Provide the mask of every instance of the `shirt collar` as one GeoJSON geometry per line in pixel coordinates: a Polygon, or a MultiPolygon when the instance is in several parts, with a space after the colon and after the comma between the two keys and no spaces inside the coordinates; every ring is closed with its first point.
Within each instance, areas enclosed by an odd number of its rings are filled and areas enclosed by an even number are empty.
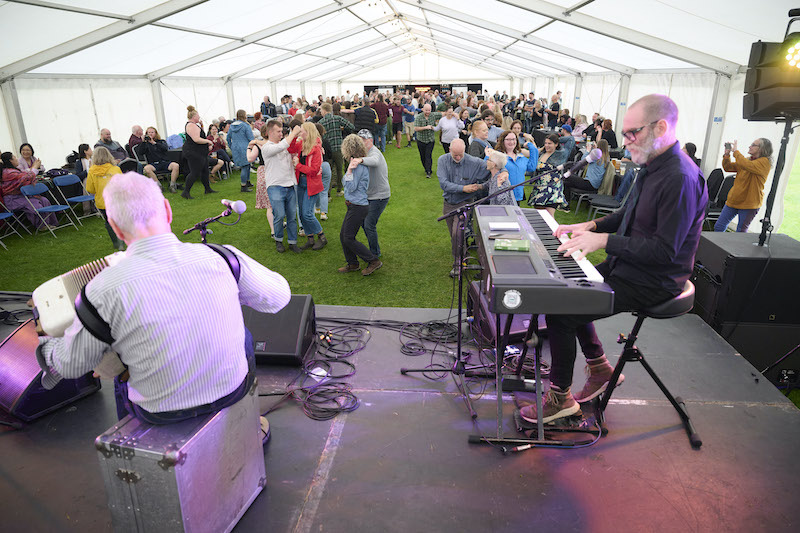
{"type": "Polygon", "coordinates": [[[648,173],[652,173],[657,171],[675,157],[679,157],[680,149],[680,143],[677,141],[664,152],[645,165],[642,165],[642,168],[647,168],[648,173]]]}
{"type": "Polygon", "coordinates": [[[163,233],[140,239],[132,243],[128,246],[127,253],[134,254],[148,253],[172,246],[180,242],[175,234],[171,233],[163,233]]]}

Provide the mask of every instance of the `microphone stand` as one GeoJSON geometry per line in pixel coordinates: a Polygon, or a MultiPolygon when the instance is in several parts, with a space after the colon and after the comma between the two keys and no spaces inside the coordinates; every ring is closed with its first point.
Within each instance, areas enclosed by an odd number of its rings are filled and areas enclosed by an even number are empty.
{"type": "Polygon", "coordinates": [[[227,207],[221,214],[214,217],[207,218],[199,222],[192,227],[183,231],[184,235],[188,234],[195,230],[199,230],[201,235],[201,241],[203,244],[207,244],[207,234],[209,233],[213,234],[213,231],[207,228],[208,225],[214,222],[218,222],[223,225],[230,226],[237,224],[241,219],[241,213],[237,213],[238,217],[235,222],[229,223],[222,222],[220,219],[231,215],[233,211],[231,207],[227,207]]]}
{"type": "MultiPolygon", "coordinates": [[[[545,173],[539,174],[515,185],[507,186],[473,202],[461,206],[437,218],[437,222],[453,217],[458,217],[458,255],[457,259],[458,277],[458,316],[457,353],[454,364],[450,369],[436,370],[438,372],[449,372],[456,376],[463,376],[470,377],[472,370],[484,367],[480,365],[470,369],[466,368],[462,352],[463,285],[466,254],[464,243],[466,226],[475,207],[485,203],[490,199],[521,186],[532,183],[549,174],[561,171],[556,168],[545,173]]],[[[463,385],[463,380],[459,388],[472,419],[477,419],[477,414],[473,408],[467,390],[463,385]]],[[[431,372],[431,368],[423,369],[411,369],[401,368],[401,374],[431,372]]],[[[495,365],[499,368],[502,364],[504,354],[497,352],[495,356],[495,365]]],[[[511,316],[507,319],[506,330],[510,329],[511,316]]],[[[502,389],[498,386],[497,394],[499,398],[502,394],[502,389]]],[[[501,334],[498,326],[497,337],[501,334]]]]}

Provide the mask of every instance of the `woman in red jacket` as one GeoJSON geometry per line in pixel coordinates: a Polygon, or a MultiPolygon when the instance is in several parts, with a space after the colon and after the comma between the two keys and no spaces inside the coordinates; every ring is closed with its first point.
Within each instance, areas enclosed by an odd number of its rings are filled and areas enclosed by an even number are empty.
{"type": "MultiPolygon", "coordinates": [[[[10,152],[3,152],[2,157],[2,168],[0,168],[0,199],[9,211],[24,211],[27,215],[29,221],[33,226],[40,227],[41,223],[35,210],[52,205],[47,199],[39,195],[34,196],[29,198],[31,203],[28,202],[21,192],[21,186],[37,184],[37,170],[18,170],[19,159],[10,152]]],[[[45,217],[46,223],[53,226],[57,225],[57,219],[55,214],[51,213],[45,217]]]]}
{"type": "Polygon", "coordinates": [[[320,250],[327,244],[327,240],[318,221],[315,216],[314,211],[318,194],[323,192],[324,188],[321,177],[322,152],[321,141],[315,123],[306,122],[301,125],[301,132],[289,148],[289,152],[294,154],[295,173],[298,184],[297,197],[302,226],[308,238],[307,243],[300,248],[304,249],[311,248],[315,250],[320,250]],[[315,235],[318,237],[315,243],[315,235]]]}

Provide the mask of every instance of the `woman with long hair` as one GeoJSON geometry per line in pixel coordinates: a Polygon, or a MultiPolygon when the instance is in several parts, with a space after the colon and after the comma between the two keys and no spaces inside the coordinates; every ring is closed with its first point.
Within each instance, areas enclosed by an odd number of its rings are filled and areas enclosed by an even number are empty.
{"type": "Polygon", "coordinates": [[[725,150],[722,163],[723,169],[728,172],[736,172],[734,184],[729,193],[724,207],[715,225],[715,231],[721,232],[725,230],[734,217],[738,217],[737,232],[746,232],[762,204],[764,187],[771,168],[773,150],[771,140],[764,138],[758,138],[752,142],[748,149],[749,159],[737,150],[738,142],[734,141],[731,147],[725,150]],[[735,161],[731,162],[731,154],[735,161]]]}
{"type": "Polygon", "coordinates": [[[549,134],[545,139],[543,148],[539,152],[538,164],[536,168],[541,177],[534,185],[528,204],[538,209],[545,209],[553,216],[556,209],[568,210],[568,203],[564,194],[562,175],[556,170],[557,164],[557,152],[560,140],[556,134],[549,134]]]}
{"type": "Polygon", "coordinates": [[[143,169],[144,173],[158,184],[158,179],[156,173],[170,172],[170,181],[169,190],[173,193],[177,192],[177,179],[180,172],[180,164],[170,160],[168,145],[160,136],[155,127],[149,126],[144,134],[142,142],[137,149],[145,158],[147,162],[143,169]]]}
{"type": "Polygon", "coordinates": [[[74,173],[83,180],[85,180],[89,169],[91,165],[91,159],[93,152],[89,144],[83,143],[79,145],[77,153],[78,156],[75,161],[74,173]]]}
{"type": "Polygon", "coordinates": [[[208,149],[213,143],[205,137],[202,121],[196,109],[190,105],[187,109],[187,122],[185,126],[186,139],[182,149],[183,155],[187,162],[190,170],[185,182],[185,188],[181,196],[187,199],[194,199],[190,194],[194,182],[199,178],[204,186],[206,194],[218,192],[210,188],[208,161],[208,149]]]}
{"type": "MultiPolygon", "coordinates": [[[[41,222],[35,210],[52,205],[50,201],[39,195],[26,198],[21,192],[21,186],[37,184],[37,175],[35,170],[19,170],[20,160],[10,152],[3,152],[0,156],[2,163],[0,170],[0,199],[9,211],[24,211],[30,223],[36,227],[41,227],[41,222]]],[[[51,212],[45,219],[46,223],[53,226],[57,225],[57,216],[51,212]]]]}
{"type": "MultiPolygon", "coordinates": [[[[586,168],[585,176],[571,175],[564,180],[565,197],[570,198],[570,189],[575,189],[588,192],[597,192],[602,182],[609,164],[610,164],[609,146],[606,140],[602,139],[597,143],[597,148],[601,151],[602,155],[601,159],[588,164],[586,168]]],[[[586,159],[589,155],[587,152],[582,159],[586,159]]]]}
{"type": "Polygon", "coordinates": [[[318,194],[324,190],[321,177],[322,155],[321,140],[315,124],[310,122],[303,122],[300,133],[287,150],[294,155],[294,162],[297,185],[298,209],[303,229],[308,238],[307,242],[300,249],[312,248],[314,250],[320,250],[328,243],[321,226],[314,213],[318,194]],[[315,243],[315,234],[317,238],[315,243]]]}

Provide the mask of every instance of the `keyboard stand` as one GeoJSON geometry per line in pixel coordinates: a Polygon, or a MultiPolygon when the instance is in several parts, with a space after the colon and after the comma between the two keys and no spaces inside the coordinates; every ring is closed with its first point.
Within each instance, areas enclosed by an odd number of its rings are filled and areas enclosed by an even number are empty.
{"type": "MultiPolygon", "coordinates": [[[[591,444],[594,440],[577,441],[569,439],[555,440],[545,438],[545,428],[540,416],[536,426],[536,439],[530,438],[516,437],[512,438],[504,437],[503,426],[503,378],[502,374],[503,358],[509,337],[513,314],[508,314],[505,326],[501,336],[501,315],[499,312],[496,316],[496,330],[498,334],[495,340],[496,393],[497,399],[497,430],[496,437],[488,437],[481,435],[469,435],[468,443],[499,445],[502,452],[506,454],[510,452],[519,451],[539,446],[556,447],[562,447],[566,448],[591,444]]],[[[542,386],[540,366],[541,352],[541,342],[538,335],[538,315],[532,315],[530,323],[525,340],[525,350],[529,346],[533,346],[533,359],[537,413],[542,413],[542,386]]],[[[598,435],[600,430],[565,427],[548,427],[547,432],[553,431],[573,433],[590,433],[598,435]]],[[[523,363],[524,350],[518,365],[520,370],[523,363]]]]}

